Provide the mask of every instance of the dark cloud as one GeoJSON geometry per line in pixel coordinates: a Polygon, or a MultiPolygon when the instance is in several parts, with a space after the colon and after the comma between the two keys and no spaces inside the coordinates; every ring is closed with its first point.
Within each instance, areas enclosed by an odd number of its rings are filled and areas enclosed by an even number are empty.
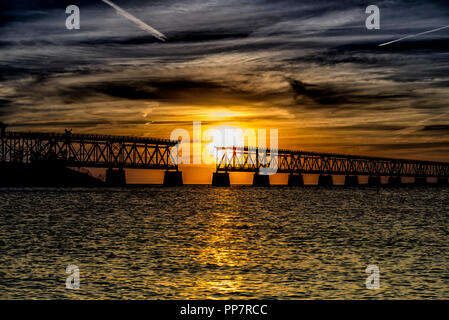
{"type": "Polygon", "coordinates": [[[442,148],[449,151],[449,141],[440,141],[436,142],[431,142],[409,143],[388,143],[381,144],[383,143],[375,144],[366,144],[362,146],[370,146],[374,148],[376,149],[374,150],[403,150],[418,149],[423,150],[427,149],[442,148]]]}
{"type": "Polygon", "coordinates": [[[5,115],[9,112],[9,106],[12,102],[11,100],[5,99],[0,99],[0,117],[1,117],[5,115]]]}
{"type": "Polygon", "coordinates": [[[448,134],[449,132],[449,124],[443,124],[445,125],[439,124],[441,125],[428,125],[424,126],[421,130],[423,132],[434,132],[437,134],[448,134]]]}
{"type": "Polygon", "coordinates": [[[33,91],[36,96],[41,94],[45,90],[47,95],[53,95],[55,99],[59,99],[65,103],[77,103],[90,100],[94,98],[109,97],[131,100],[168,100],[187,99],[190,95],[190,99],[201,99],[201,95],[207,94],[209,96],[214,94],[221,95],[228,89],[224,86],[213,82],[182,79],[157,79],[108,81],[62,86],[61,85],[47,89],[47,83],[51,86],[52,81],[48,78],[47,82],[41,80],[38,88],[32,88],[37,82],[21,89],[24,90],[33,91]]]}
{"type": "Polygon", "coordinates": [[[310,98],[318,104],[331,105],[347,103],[348,101],[348,96],[350,93],[349,91],[343,92],[344,91],[339,91],[329,86],[320,86],[312,84],[308,84],[298,80],[290,80],[290,84],[294,93],[296,100],[300,97],[305,97],[310,98]]]}
{"type": "Polygon", "coordinates": [[[366,92],[366,90],[355,87],[351,88],[343,87],[344,86],[337,87],[330,85],[322,84],[318,85],[314,84],[308,84],[301,81],[300,80],[290,79],[289,82],[294,94],[294,97],[297,101],[304,97],[312,100],[317,104],[314,106],[339,106],[344,107],[348,105],[355,104],[361,109],[365,108],[363,105],[377,100],[388,101],[407,99],[411,98],[414,95],[411,93],[406,93],[402,94],[398,93],[388,93],[378,92],[372,93],[366,92]]]}
{"type": "Polygon", "coordinates": [[[333,126],[317,127],[312,129],[331,131],[334,132],[340,131],[349,132],[360,132],[367,131],[376,132],[395,131],[402,130],[407,128],[407,126],[401,125],[389,124],[375,123],[373,124],[360,124],[345,126],[333,126]]]}
{"type": "Polygon", "coordinates": [[[102,125],[139,125],[144,124],[149,122],[147,121],[140,120],[132,121],[122,121],[114,120],[116,121],[100,120],[96,121],[43,121],[15,123],[11,125],[16,128],[27,127],[39,127],[46,126],[66,128],[88,128],[97,126],[102,125]]]}
{"type": "Polygon", "coordinates": [[[0,99],[0,107],[6,106],[7,105],[11,103],[12,101],[13,100],[4,99],[0,99]]]}

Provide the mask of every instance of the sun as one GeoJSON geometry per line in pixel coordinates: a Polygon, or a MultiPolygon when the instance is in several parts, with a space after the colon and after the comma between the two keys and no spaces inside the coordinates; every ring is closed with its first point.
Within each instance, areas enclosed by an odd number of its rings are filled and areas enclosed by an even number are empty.
{"type": "Polygon", "coordinates": [[[232,148],[242,149],[245,145],[253,143],[254,130],[246,129],[238,126],[224,125],[214,126],[209,128],[204,132],[202,141],[203,145],[203,161],[209,164],[212,164],[216,162],[216,158],[222,157],[225,152],[232,152],[232,148]],[[229,150],[219,150],[223,147],[229,150]]]}

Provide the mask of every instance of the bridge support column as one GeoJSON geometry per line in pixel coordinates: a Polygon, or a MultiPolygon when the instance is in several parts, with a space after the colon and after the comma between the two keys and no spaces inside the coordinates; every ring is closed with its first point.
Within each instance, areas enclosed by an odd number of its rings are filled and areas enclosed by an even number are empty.
{"type": "Polygon", "coordinates": [[[163,185],[166,186],[172,187],[177,186],[181,186],[183,185],[183,181],[182,172],[180,171],[165,171],[163,185]]]}
{"type": "Polygon", "coordinates": [[[214,172],[213,175],[212,182],[212,186],[217,187],[230,187],[230,180],[229,173],[227,172],[214,172]]]}
{"type": "Polygon", "coordinates": [[[117,187],[126,185],[126,179],[125,170],[122,168],[115,170],[112,168],[108,168],[106,172],[106,177],[105,182],[108,186],[112,186],[117,187]]]}
{"type": "Polygon", "coordinates": [[[318,181],[318,186],[329,187],[333,186],[333,177],[330,175],[320,175],[318,181]]]}
{"type": "Polygon", "coordinates": [[[262,175],[258,173],[255,173],[253,176],[253,186],[262,187],[266,187],[270,186],[270,184],[269,175],[262,175]]]}
{"type": "Polygon", "coordinates": [[[438,186],[449,186],[449,183],[448,178],[438,178],[437,183],[438,186]]]}
{"type": "Polygon", "coordinates": [[[390,186],[400,186],[402,183],[401,177],[389,177],[388,184],[390,186]]]}
{"type": "Polygon", "coordinates": [[[416,177],[414,181],[414,185],[417,186],[423,186],[427,184],[427,179],[424,177],[416,177]]]}
{"type": "Polygon", "coordinates": [[[370,176],[368,179],[368,186],[380,186],[381,184],[381,177],[379,176],[370,176]]]}
{"type": "Polygon", "coordinates": [[[358,180],[358,176],[349,176],[349,175],[345,177],[345,181],[344,185],[350,187],[358,186],[359,185],[358,180]]]}
{"type": "Polygon", "coordinates": [[[303,175],[299,174],[300,175],[290,174],[288,178],[288,186],[293,187],[300,187],[304,186],[304,184],[303,175]]]}

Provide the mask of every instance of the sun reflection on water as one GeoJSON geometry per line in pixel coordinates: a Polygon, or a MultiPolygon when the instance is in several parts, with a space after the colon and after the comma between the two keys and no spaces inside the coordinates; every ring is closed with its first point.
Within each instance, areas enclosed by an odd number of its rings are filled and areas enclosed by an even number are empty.
{"type": "MultiPolygon", "coordinates": [[[[227,270],[235,268],[241,269],[249,266],[250,261],[248,251],[248,230],[241,230],[241,214],[237,211],[223,210],[219,212],[214,212],[211,219],[207,219],[205,227],[203,232],[197,234],[195,239],[198,244],[198,248],[193,252],[192,259],[199,265],[206,270],[226,269],[227,270]]],[[[226,273],[219,277],[214,273],[197,280],[195,289],[201,292],[208,291],[216,295],[238,292],[240,288],[244,285],[244,279],[241,275],[235,276],[231,273],[226,273]]],[[[216,208],[232,207],[235,200],[229,190],[222,190],[219,197],[219,204],[216,208]]]]}

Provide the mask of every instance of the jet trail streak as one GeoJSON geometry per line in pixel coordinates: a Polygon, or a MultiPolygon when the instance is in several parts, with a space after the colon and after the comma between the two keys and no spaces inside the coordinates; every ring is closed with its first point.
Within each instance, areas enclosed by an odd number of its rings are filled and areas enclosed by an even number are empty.
{"type": "Polygon", "coordinates": [[[410,35],[403,37],[399,39],[384,43],[383,43],[378,46],[383,46],[391,44],[402,40],[410,38],[415,37],[426,34],[434,32],[445,29],[445,28],[449,28],[449,24],[448,26],[446,26],[431,30],[416,34],[412,35],[410,35]]]}
{"type": "Polygon", "coordinates": [[[157,30],[147,24],[133,15],[129,13],[117,5],[107,0],[102,0],[102,1],[115,9],[117,13],[121,15],[127,19],[133,22],[142,29],[149,32],[150,33],[157,38],[162,41],[164,41],[168,38],[166,36],[157,30]]]}

